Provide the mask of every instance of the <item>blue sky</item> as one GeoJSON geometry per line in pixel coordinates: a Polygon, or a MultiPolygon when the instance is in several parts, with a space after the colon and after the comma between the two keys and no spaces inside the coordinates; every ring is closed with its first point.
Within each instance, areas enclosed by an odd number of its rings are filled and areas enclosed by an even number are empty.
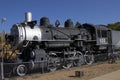
{"type": "MultiPolygon", "coordinates": [[[[0,0],[0,19],[4,18],[3,17],[7,18],[7,21],[3,24],[5,31],[9,32],[13,24],[18,23],[24,21],[24,13],[28,11],[33,13],[33,20],[38,20],[38,22],[41,17],[45,16],[49,18],[53,25],[57,18],[61,23],[62,26],[64,22],[64,21],[69,18],[73,20],[74,24],[78,21],[83,24],[84,23],[102,24],[105,24],[112,23],[120,21],[120,0],[0,0]]],[[[38,23],[39,25],[39,22],[38,23]]]]}

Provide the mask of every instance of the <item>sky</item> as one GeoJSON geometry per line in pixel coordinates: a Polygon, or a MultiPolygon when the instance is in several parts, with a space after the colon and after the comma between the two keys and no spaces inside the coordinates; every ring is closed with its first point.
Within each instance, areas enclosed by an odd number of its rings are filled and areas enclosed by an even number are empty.
{"type": "Polygon", "coordinates": [[[25,12],[32,12],[32,14],[33,20],[37,20],[38,21],[37,23],[39,26],[39,21],[41,17],[48,17],[50,20],[51,24],[54,24],[57,19],[60,21],[60,22],[62,26],[67,19],[71,19],[74,23],[74,25],[77,21],[81,23],[82,24],[86,23],[99,24],[103,24],[114,23],[120,21],[120,0],[0,0],[0,18],[2,21],[2,18],[6,18],[8,20],[5,22],[0,24],[0,30],[2,26],[3,28],[6,32],[10,32],[10,27],[11,29],[12,25],[17,23],[22,22],[25,20],[25,15],[24,17],[25,12]]]}

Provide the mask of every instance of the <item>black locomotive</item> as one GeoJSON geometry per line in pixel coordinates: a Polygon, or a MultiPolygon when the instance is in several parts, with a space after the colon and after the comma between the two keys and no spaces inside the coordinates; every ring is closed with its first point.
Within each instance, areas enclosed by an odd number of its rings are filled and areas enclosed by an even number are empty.
{"type": "MultiPolygon", "coordinates": [[[[54,26],[50,25],[50,22],[48,18],[44,17],[40,19],[40,25],[38,26],[36,21],[32,21],[31,19],[32,18],[28,16],[31,15],[31,13],[27,13],[27,18],[25,22],[16,24],[11,28],[11,32],[9,36],[7,36],[7,39],[11,45],[13,51],[14,50],[19,50],[19,53],[17,53],[16,61],[13,61],[18,63],[21,62],[31,62],[31,66],[27,66],[23,64],[20,64],[17,68],[18,71],[21,67],[25,69],[39,69],[38,64],[34,64],[41,61],[46,61],[46,65],[44,67],[51,71],[55,70],[59,68],[69,68],[75,66],[80,66],[83,64],[92,64],[95,60],[95,56],[100,55],[104,55],[104,56],[107,60],[107,57],[109,53],[113,53],[113,51],[119,51],[120,43],[120,38],[118,37],[120,33],[119,31],[114,31],[108,28],[104,25],[97,25],[87,24],[87,23],[77,27],[74,27],[73,22],[69,19],[65,21],[64,26],[65,27],[60,27],[59,25],[59,21],[56,22],[56,26],[52,27],[54,26]]],[[[19,75],[23,75],[26,73],[22,72],[18,72],[18,76],[19,75]]]]}

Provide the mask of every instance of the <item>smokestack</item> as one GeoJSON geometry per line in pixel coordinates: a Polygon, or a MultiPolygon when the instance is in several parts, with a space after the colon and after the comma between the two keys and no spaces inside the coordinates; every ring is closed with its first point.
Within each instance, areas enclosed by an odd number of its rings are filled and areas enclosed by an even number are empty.
{"type": "Polygon", "coordinates": [[[32,20],[32,13],[30,12],[26,12],[25,15],[25,22],[31,22],[32,20]]]}

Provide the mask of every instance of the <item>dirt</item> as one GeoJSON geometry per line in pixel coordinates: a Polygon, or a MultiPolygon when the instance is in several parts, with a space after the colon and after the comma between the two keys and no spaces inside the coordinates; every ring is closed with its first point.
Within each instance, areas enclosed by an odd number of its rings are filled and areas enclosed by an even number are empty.
{"type": "MultiPolygon", "coordinates": [[[[107,62],[96,63],[92,65],[87,65],[80,67],[75,67],[70,69],[64,70],[60,70],[53,72],[46,73],[42,74],[36,73],[38,74],[28,75],[23,77],[19,77],[14,80],[89,80],[89,79],[97,77],[105,74],[110,73],[115,71],[120,70],[120,61],[119,59],[116,63],[112,64],[110,64],[107,62]],[[84,76],[82,77],[75,77],[75,71],[82,71],[84,72],[84,76]]],[[[8,80],[10,79],[5,79],[8,80]]],[[[13,80],[12,78],[11,80],[13,80]]]]}
{"type": "Polygon", "coordinates": [[[112,72],[108,74],[103,75],[95,78],[89,79],[92,80],[120,80],[120,70],[118,70],[113,72],[112,72]]]}

